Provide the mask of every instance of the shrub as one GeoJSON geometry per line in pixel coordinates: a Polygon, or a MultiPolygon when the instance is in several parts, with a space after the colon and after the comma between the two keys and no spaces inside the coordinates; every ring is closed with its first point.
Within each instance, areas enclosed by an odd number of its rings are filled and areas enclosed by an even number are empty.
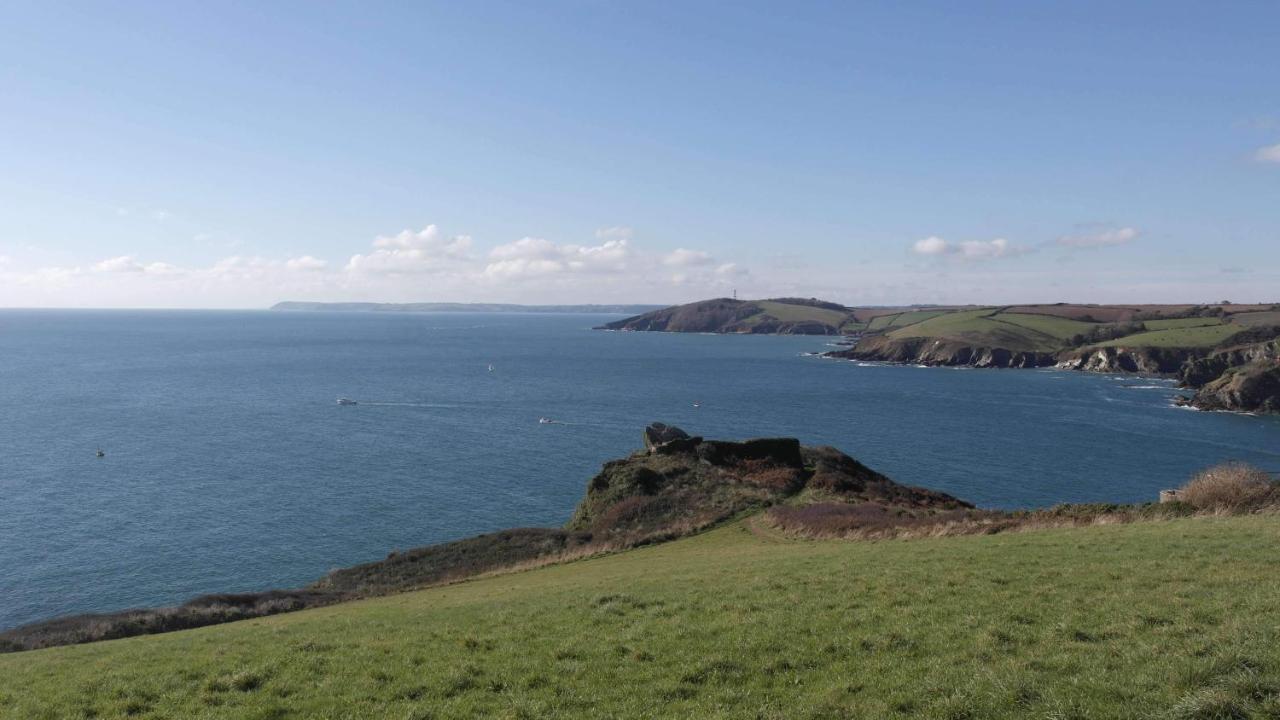
{"type": "Polygon", "coordinates": [[[1274,505],[1280,500],[1280,491],[1267,473],[1242,463],[1228,463],[1211,468],[1200,473],[1178,491],[1178,498],[1198,509],[1235,512],[1250,511],[1274,505]]]}

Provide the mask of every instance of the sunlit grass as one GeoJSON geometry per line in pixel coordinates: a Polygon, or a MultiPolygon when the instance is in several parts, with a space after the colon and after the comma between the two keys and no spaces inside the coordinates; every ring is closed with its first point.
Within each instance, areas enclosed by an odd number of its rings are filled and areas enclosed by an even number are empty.
{"type": "Polygon", "coordinates": [[[1273,516],[1188,519],[989,536],[874,542],[796,541],[743,522],[692,538],[617,555],[413,593],[203,629],[0,657],[0,716],[17,718],[114,717],[287,718],[659,717],[764,718],[921,717],[944,718],[1278,717],[1280,701],[1280,518],[1273,516]]]}

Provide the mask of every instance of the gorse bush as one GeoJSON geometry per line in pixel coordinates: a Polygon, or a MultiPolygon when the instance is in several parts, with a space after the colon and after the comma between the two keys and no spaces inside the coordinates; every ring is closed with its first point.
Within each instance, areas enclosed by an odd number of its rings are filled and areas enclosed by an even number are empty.
{"type": "Polygon", "coordinates": [[[1200,473],[1178,491],[1178,498],[1200,510],[1244,512],[1280,505],[1280,488],[1266,472],[1242,463],[1228,463],[1211,468],[1200,473]]]}

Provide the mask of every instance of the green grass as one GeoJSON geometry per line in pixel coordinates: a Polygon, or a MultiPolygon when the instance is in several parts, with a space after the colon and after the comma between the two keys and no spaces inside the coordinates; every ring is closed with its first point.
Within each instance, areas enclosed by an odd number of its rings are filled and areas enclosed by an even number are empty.
{"type": "Polygon", "coordinates": [[[1232,324],[1220,324],[1208,326],[1176,328],[1143,332],[1104,342],[1096,346],[1100,347],[1211,347],[1220,343],[1232,335],[1243,330],[1240,326],[1232,324]]]}
{"type": "Polygon", "coordinates": [[[891,318],[890,327],[902,327],[926,320],[946,314],[950,312],[945,310],[922,310],[902,313],[891,318]]]}
{"type": "MultiPolygon", "coordinates": [[[[937,338],[957,341],[979,346],[996,347],[1017,351],[1030,351],[1051,352],[1065,347],[1065,341],[1056,334],[1045,330],[1051,328],[1058,332],[1069,322],[1074,329],[1076,322],[1068,319],[1027,315],[1002,315],[994,308],[979,309],[945,313],[901,328],[889,330],[887,335],[895,339],[918,338],[937,338]],[[1014,317],[1014,322],[1005,321],[1005,317],[1014,317]]],[[[1078,324],[1088,326],[1088,322],[1078,324]]]]}
{"type": "Polygon", "coordinates": [[[999,313],[993,317],[994,320],[1017,325],[1065,342],[1075,335],[1087,333],[1097,327],[1097,324],[1049,315],[1014,313],[999,313]]]}
{"type": "Polygon", "coordinates": [[[1193,718],[1278,717],[1280,696],[1280,517],[1254,516],[1224,519],[1192,519],[987,536],[880,542],[799,541],[750,532],[742,523],[676,542],[611,556],[425,591],[178,633],[0,656],[0,718],[309,718],[844,718],[1193,718]]]}
{"type": "Polygon", "coordinates": [[[1142,321],[1146,328],[1151,331],[1171,329],[1202,327],[1217,325],[1222,324],[1222,319],[1217,317],[1197,317],[1193,318],[1159,319],[1142,321]]]}
{"type": "Polygon", "coordinates": [[[892,314],[888,315],[880,315],[871,319],[868,324],[868,330],[883,330],[889,328],[892,324],[894,320],[900,314],[892,314]]]}
{"type": "Polygon", "coordinates": [[[791,304],[772,301],[758,301],[757,304],[769,315],[781,321],[791,322],[815,321],[838,327],[848,319],[848,314],[825,308],[791,304]]]}

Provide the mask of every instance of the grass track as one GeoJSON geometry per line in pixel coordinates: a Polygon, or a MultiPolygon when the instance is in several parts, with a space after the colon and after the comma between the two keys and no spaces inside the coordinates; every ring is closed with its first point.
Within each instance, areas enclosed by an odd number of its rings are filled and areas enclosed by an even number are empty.
{"type": "Polygon", "coordinates": [[[1195,519],[990,536],[883,542],[798,541],[750,531],[741,523],[683,540],[613,556],[375,600],[178,633],[0,656],[0,717],[382,718],[579,717],[835,718],[839,717],[1018,718],[1206,717],[1205,704],[1234,703],[1254,717],[1276,717],[1280,699],[1280,517],[1195,519]]]}

